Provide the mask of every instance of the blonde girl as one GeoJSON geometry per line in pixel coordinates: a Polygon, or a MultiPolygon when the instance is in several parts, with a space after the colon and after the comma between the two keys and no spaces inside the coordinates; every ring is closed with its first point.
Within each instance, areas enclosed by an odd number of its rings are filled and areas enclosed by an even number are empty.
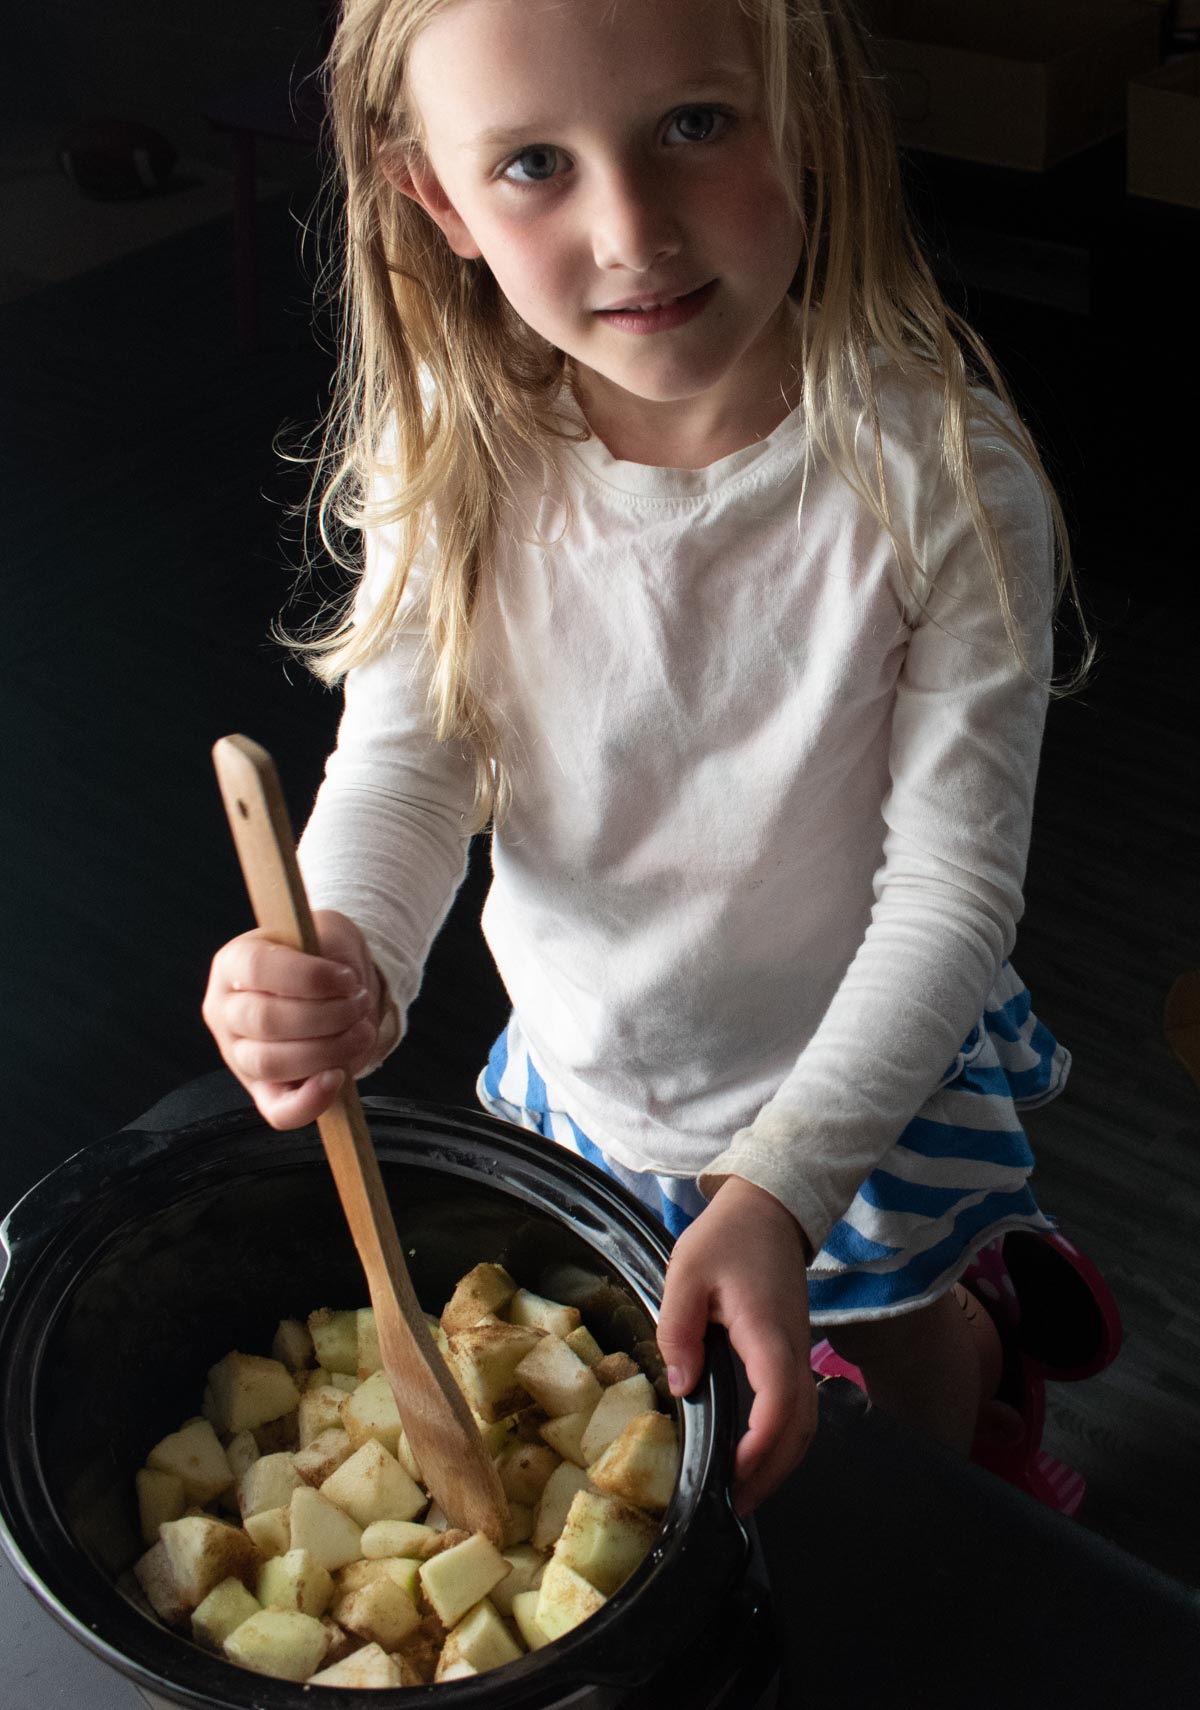
{"type": "Polygon", "coordinates": [[[345,201],[345,362],[324,448],[323,531],[333,554],[362,569],[354,599],[307,648],[327,681],[346,680],[344,721],[301,849],[324,954],[307,958],[245,933],[216,955],[204,1012],[226,1061],[275,1127],[302,1125],[399,1042],[430,944],[462,879],[470,834],[491,819],[494,878],[482,925],[514,1007],[478,1086],[486,1107],[586,1156],[624,1181],[677,1232],[658,1336],[677,1395],[698,1380],[707,1321],[726,1324],[756,1396],[735,1467],[739,1505],[752,1509],[801,1457],[815,1425],[809,1323],[861,1369],[872,1400],[966,1453],[991,1384],[955,1284],[1008,1231],[1049,1232],[1027,1184],[1033,1161],[1015,1108],[1054,1096],[1068,1068],[1010,965],[1051,664],[1050,613],[1070,570],[1059,505],[987,352],[943,302],[904,213],[885,97],[853,5],[833,0],[347,0],[327,74],[345,201]]]}

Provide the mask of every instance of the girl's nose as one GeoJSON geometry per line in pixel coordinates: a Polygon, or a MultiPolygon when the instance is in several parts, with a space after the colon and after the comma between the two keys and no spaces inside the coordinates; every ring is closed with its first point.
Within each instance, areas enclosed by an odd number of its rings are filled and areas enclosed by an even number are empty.
{"type": "Polygon", "coordinates": [[[596,267],[606,270],[624,270],[643,273],[677,253],[681,246],[681,232],[676,218],[660,186],[655,186],[648,175],[616,174],[596,189],[592,210],[592,247],[596,267]]]}

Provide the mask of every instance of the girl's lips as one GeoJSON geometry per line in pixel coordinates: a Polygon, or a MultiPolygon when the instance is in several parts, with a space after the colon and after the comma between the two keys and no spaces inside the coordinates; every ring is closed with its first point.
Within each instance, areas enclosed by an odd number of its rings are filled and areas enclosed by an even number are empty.
{"type": "Polygon", "coordinates": [[[666,331],[682,325],[701,313],[715,291],[718,281],[712,280],[697,289],[672,301],[648,308],[633,307],[593,311],[607,324],[621,330],[642,334],[666,331]]]}

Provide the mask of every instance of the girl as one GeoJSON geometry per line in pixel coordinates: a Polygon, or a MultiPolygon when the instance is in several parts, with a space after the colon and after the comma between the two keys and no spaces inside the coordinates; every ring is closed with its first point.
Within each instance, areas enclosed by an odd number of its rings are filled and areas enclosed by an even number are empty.
{"type": "Polygon", "coordinates": [[[346,324],[341,396],[329,427],[323,531],[362,530],[366,560],[354,605],[315,646],[323,676],[346,681],[342,730],[300,850],[324,953],[311,959],[245,933],[215,957],[204,1013],[226,1061],[276,1128],[305,1124],[399,1041],[427,952],[464,872],[469,835],[491,817],[494,878],[482,925],[514,1007],[478,1086],[486,1107],[576,1150],[624,1180],[677,1231],[658,1336],[676,1395],[698,1381],[707,1320],[726,1324],[756,1396],[735,1468],[738,1505],[752,1509],[801,1457],[815,1423],[809,1323],[860,1369],[872,1400],[966,1453],[991,1382],[956,1285],[975,1255],[1007,1231],[1048,1232],[1026,1181],[1033,1162],[1014,1107],[1054,1096],[1068,1069],[1010,965],[1048,684],[1053,583],[1071,579],[1059,505],[986,350],[942,301],[904,215],[885,100],[851,4],[818,0],[347,0],[329,63],[330,101],[346,192],[346,324]]]}

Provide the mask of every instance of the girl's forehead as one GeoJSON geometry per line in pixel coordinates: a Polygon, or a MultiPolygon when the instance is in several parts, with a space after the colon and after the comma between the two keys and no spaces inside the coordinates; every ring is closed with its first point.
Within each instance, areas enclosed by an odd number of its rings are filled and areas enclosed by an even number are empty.
{"type": "Polygon", "coordinates": [[[521,107],[536,90],[556,109],[575,100],[589,104],[613,93],[661,89],[671,95],[686,81],[700,86],[715,76],[749,77],[759,72],[751,34],[740,0],[454,0],[434,13],[415,39],[408,61],[408,83],[420,109],[433,97],[440,107],[450,100],[465,118],[521,107]]]}

